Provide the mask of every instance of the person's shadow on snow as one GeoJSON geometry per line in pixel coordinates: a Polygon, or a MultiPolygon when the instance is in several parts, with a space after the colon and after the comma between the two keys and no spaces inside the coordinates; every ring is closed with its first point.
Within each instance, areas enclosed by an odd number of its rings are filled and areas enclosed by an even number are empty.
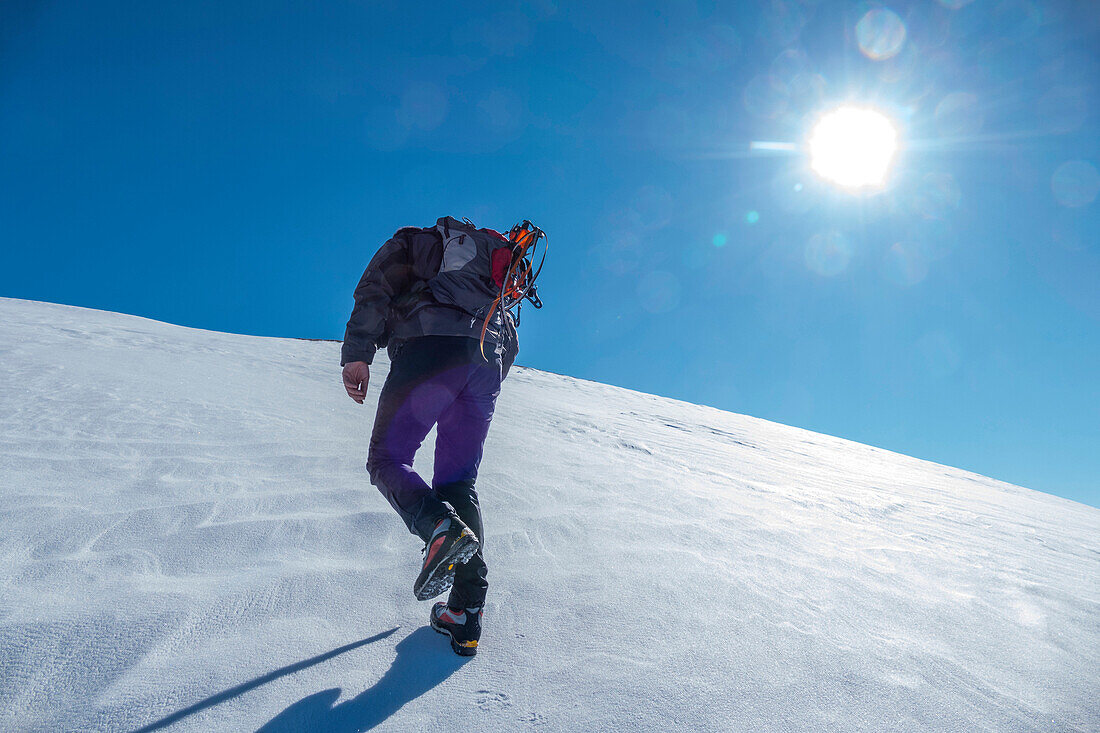
{"type": "Polygon", "coordinates": [[[378,682],[350,700],[334,705],[341,692],[340,688],[331,688],[308,696],[290,706],[259,729],[256,733],[287,733],[303,731],[321,731],[337,733],[356,733],[374,728],[408,703],[444,681],[470,659],[453,655],[448,645],[440,643],[439,636],[428,627],[420,627],[396,645],[397,655],[390,667],[378,682]]]}

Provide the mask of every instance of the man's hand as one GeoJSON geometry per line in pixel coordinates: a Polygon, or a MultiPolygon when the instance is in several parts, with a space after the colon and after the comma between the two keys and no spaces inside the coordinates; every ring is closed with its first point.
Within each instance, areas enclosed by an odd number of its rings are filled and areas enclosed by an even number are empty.
{"type": "Polygon", "coordinates": [[[360,361],[347,363],[343,369],[343,382],[348,395],[357,403],[363,404],[369,379],[369,367],[367,363],[360,361]]]}

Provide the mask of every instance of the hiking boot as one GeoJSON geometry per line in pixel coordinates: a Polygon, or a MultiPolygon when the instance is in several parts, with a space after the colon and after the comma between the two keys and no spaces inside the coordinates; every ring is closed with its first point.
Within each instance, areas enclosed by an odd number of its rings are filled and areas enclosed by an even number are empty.
{"type": "Polygon", "coordinates": [[[414,584],[414,594],[418,600],[427,600],[448,591],[453,584],[456,567],[468,561],[477,551],[480,545],[477,537],[464,523],[452,514],[438,522],[424,549],[424,559],[422,569],[414,584]]]}
{"type": "Polygon", "coordinates": [[[455,609],[450,608],[443,602],[437,602],[432,609],[430,621],[431,627],[439,633],[450,636],[452,650],[457,654],[463,656],[474,656],[477,652],[478,642],[480,637],[483,608],[455,609]]]}

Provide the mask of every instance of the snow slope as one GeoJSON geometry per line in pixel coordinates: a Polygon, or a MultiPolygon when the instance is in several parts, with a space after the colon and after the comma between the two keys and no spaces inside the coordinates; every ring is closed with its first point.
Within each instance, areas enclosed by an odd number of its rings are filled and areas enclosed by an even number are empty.
{"type": "MultiPolygon", "coordinates": [[[[337,344],[213,333],[79,308],[0,298],[0,730],[506,730],[1033,731],[1100,730],[1100,510],[950,468],[757,419],[527,369],[516,369],[505,384],[479,482],[486,518],[491,587],[481,654],[465,662],[425,625],[429,605],[411,596],[421,549],[366,478],[362,463],[386,360],[378,358],[366,407],[348,400],[340,386],[337,344]]],[[[430,470],[430,444],[418,466],[430,470]]]]}

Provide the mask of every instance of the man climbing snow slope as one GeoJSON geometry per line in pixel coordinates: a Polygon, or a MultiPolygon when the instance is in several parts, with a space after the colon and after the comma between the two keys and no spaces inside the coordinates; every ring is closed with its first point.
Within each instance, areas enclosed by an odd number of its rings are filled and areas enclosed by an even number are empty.
{"type": "Polygon", "coordinates": [[[447,602],[435,603],[430,616],[431,627],[450,636],[453,650],[464,657],[476,654],[487,587],[487,569],[482,550],[483,526],[475,482],[500,386],[518,352],[518,308],[525,299],[541,307],[533,286],[538,270],[532,264],[543,232],[526,220],[505,235],[445,216],[433,228],[402,227],[374,255],[355,290],[355,302],[342,347],[343,382],[349,397],[363,404],[375,349],[387,345],[392,367],[380,394],[366,465],[372,482],[393,506],[411,532],[425,541],[423,566],[413,586],[417,600],[427,600],[450,590],[447,602]],[[430,485],[413,470],[414,455],[433,426],[437,427],[434,474],[430,485]]]}

